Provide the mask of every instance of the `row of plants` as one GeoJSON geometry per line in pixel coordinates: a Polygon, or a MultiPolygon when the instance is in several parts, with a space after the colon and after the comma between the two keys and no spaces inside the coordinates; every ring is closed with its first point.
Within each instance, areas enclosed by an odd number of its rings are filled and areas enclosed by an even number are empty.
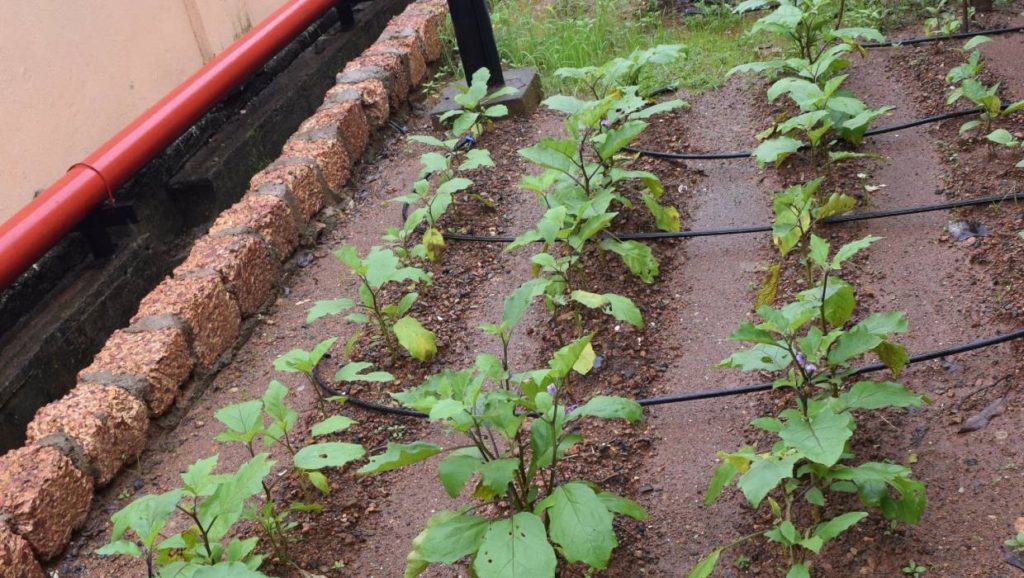
{"type": "MultiPolygon", "coordinates": [[[[509,250],[543,239],[542,251],[533,257],[539,275],[508,295],[500,319],[480,329],[498,340],[502,356],[480,353],[469,368],[445,368],[417,386],[390,394],[397,402],[462,435],[466,442],[445,447],[426,442],[390,443],[355,472],[359,475],[380,474],[440,455],[438,478],[447,493],[456,498],[474,478],[466,507],[434,515],[414,542],[405,575],[414,577],[433,564],[452,564],[469,557],[475,576],[553,576],[558,560],[604,569],[617,543],[612,521],[617,514],[642,519],[647,513],[636,503],[606,491],[592,481],[563,478],[560,461],[582,438],[577,423],[584,418],[642,420],[641,406],[629,399],[598,395],[579,405],[570,404],[575,377],[589,373],[595,362],[592,333],[583,333],[582,318],[543,368],[531,369],[509,356],[510,344],[527,307],[541,296],[551,309],[580,306],[599,309],[642,329],[641,311],[626,296],[590,293],[580,263],[600,250],[618,254],[634,273],[649,284],[659,272],[649,247],[603,235],[620,210],[641,202],[663,230],[679,230],[679,211],[659,203],[663,190],[656,175],[626,169],[616,154],[646,128],[645,118],[682,105],[681,101],[650,105],[633,86],[618,86],[648,64],[679,56],[679,47],[661,47],[591,70],[564,73],[593,76],[606,95],[593,103],[557,96],[546,103],[557,110],[575,109],[566,122],[566,138],[545,140],[519,153],[547,171],[523,181],[550,208],[536,227],[509,250]],[[531,557],[516,555],[528,547],[531,557]]],[[[309,350],[292,350],[273,362],[277,370],[303,375],[319,394],[323,419],[306,431],[297,431],[298,413],[284,402],[289,388],[274,380],[262,398],[224,407],[215,414],[225,428],[216,441],[241,446],[249,459],[233,472],[215,473],[218,455],[195,462],[182,476],[182,487],[163,494],[140,497],[114,515],[111,542],[98,553],[144,559],[149,576],[178,577],[258,576],[265,561],[298,567],[288,552],[296,537],[296,514],[320,512],[320,497],[332,490],[328,474],[367,456],[361,444],[335,440],[355,422],[331,411],[346,398],[320,386],[315,369],[340,339],[331,337],[309,350]],[[282,479],[300,488],[303,500],[283,503],[282,479]],[[260,535],[242,539],[237,537],[243,522],[255,523],[260,535]],[[280,461],[289,462],[289,476],[270,475],[280,461]],[[270,448],[283,457],[272,460],[270,448]]],[[[411,208],[402,226],[388,230],[381,245],[363,255],[348,245],[333,254],[357,280],[355,295],[316,302],[308,313],[307,322],[338,314],[357,328],[341,348],[349,360],[334,376],[334,383],[393,382],[394,376],[356,358],[360,349],[382,347],[394,367],[406,363],[406,357],[425,363],[437,357],[436,337],[416,315],[418,297],[433,281],[426,265],[444,259],[445,246],[439,223],[455,201],[486,202],[473,188],[472,172],[495,164],[478,142],[494,120],[508,113],[487,91],[487,71],[480,70],[457,100],[462,108],[442,118],[449,128],[445,137],[410,137],[432,149],[421,156],[423,170],[411,193],[395,199],[411,208]]]]}

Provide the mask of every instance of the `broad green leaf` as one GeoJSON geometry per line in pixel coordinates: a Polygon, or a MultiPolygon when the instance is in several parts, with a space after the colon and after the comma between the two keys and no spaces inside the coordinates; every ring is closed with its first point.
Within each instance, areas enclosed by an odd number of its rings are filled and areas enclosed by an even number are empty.
{"type": "Polygon", "coordinates": [[[759,457],[752,462],[749,469],[741,476],[737,484],[751,505],[757,508],[768,493],[772,490],[784,479],[792,477],[794,465],[798,458],[793,456],[778,459],[771,457],[759,457]]]}
{"type": "Polygon", "coordinates": [[[519,465],[519,460],[514,458],[507,458],[494,460],[484,463],[478,468],[481,475],[482,484],[497,496],[505,496],[508,486],[512,481],[519,465]]]}
{"type": "Polygon", "coordinates": [[[704,499],[704,506],[707,507],[713,504],[718,498],[724,489],[735,477],[740,472],[733,463],[724,460],[715,470],[709,483],[704,499]]]}
{"type": "Polygon", "coordinates": [[[306,323],[312,323],[318,319],[330,315],[336,315],[352,308],[355,304],[352,299],[344,298],[322,301],[316,301],[314,305],[307,313],[306,323]]]}
{"type": "Polygon", "coordinates": [[[244,464],[233,474],[226,475],[211,495],[200,503],[197,512],[199,520],[208,530],[209,540],[218,542],[227,535],[243,514],[246,501],[264,490],[262,484],[275,463],[269,459],[269,454],[263,453],[257,455],[244,464]]]}
{"type": "Polygon", "coordinates": [[[215,440],[225,442],[237,442],[249,444],[263,431],[263,402],[259,400],[252,400],[230,405],[218,410],[215,414],[215,418],[227,427],[227,430],[217,435],[215,440]]]}
{"type": "Polygon", "coordinates": [[[357,471],[358,474],[367,474],[382,473],[412,464],[426,459],[441,452],[442,448],[435,444],[424,442],[415,442],[407,444],[388,443],[387,448],[384,453],[373,456],[368,463],[357,471]]]}
{"type": "Polygon", "coordinates": [[[393,375],[387,372],[381,371],[362,373],[365,369],[371,368],[374,364],[367,362],[352,362],[340,368],[336,373],[334,379],[338,382],[350,382],[354,381],[377,382],[389,382],[394,380],[393,375]]]}
{"type": "Polygon", "coordinates": [[[412,317],[406,316],[398,320],[394,325],[394,332],[400,344],[417,360],[426,362],[432,360],[436,355],[435,335],[421,325],[419,321],[412,317]]]}
{"type": "Polygon", "coordinates": [[[306,475],[312,485],[323,494],[326,495],[330,493],[330,487],[327,479],[325,475],[318,471],[309,471],[306,475]]]}
{"type": "Polygon", "coordinates": [[[597,148],[597,152],[602,160],[608,160],[623,148],[629,144],[647,128],[647,123],[639,120],[635,120],[625,122],[620,126],[609,131],[604,134],[604,140],[597,148]]]}
{"type": "Polygon", "coordinates": [[[879,359],[891,370],[894,376],[898,377],[902,371],[909,362],[909,356],[904,346],[899,344],[887,341],[882,341],[874,350],[879,359]]]}
{"type": "Polygon", "coordinates": [[[670,206],[664,206],[658,203],[652,194],[643,194],[643,200],[648,209],[651,213],[655,220],[655,225],[660,231],[675,232],[681,231],[681,217],[677,208],[670,206]]]}
{"type": "Polygon", "coordinates": [[[605,569],[612,551],[618,544],[612,524],[613,516],[589,486],[578,482],[571,482],[558,487],[537,506],[539,511],[547,510],[549,518],[549,533],[553,542],[559,546],[562,554],[569,563],[583,562],[595,569],[605,569]]]}
{"type": "Polygon", "coordinates": [[[508,519],[502,519],[491,523],[488,527],[473,563],[473,570],[479,578],[541,578],[554,576],[557,563],[554,550],[548,541],[544,524],[540,518],[530,512],[521,512],[508,519]]]}
{"type": "Polygon", "coordinates": [[[585,416],[597,417],[604,419],[623,419],[632,423],[643,419],[643,409],[636,401],[616,396],[595,396],[585,404],[577,408],[570,413],[568,419],[574,419],[585,416]]]}
{"type": "Polygon", "coordinates": [[[1005,146],[1014,146],[1017,141],[1010,132],[1005,129],[1000,128],[990,133],[986,136],[987,140],[1005,146]]]}
{"type": "Polygon", "coordinates": [[[774,346],[778,340],[770,332],[758,328],[750,322],[743,322],[733,333],[729,335],[728,339],[734,341],[765,344],[774,346]]]}
{"type": "Polygon", "coordinates": [[[645,509],[636,502],[609,492],[599,492],[597,497],[609,512],[620,514],[640,521],[648,519],[648,514],[645,509]]]}
{"type": "Polygon", "coordinates": [[[310,445],[302,448],[294,455],[293,462],[296,467],[306,470],[319,470],[326,467],[339,467],[363,457],[365,450],[361,445],[357,444],[338,442],[324,442],[310,445]]]}
{"type": "Polygon", "coordinates": [[[839,336],[833,349],[829,352],[828,359],[829,363],[833,365],[837,365],[872,350],[882,343],[882,338],[875,334],[869,332],[862,326],[856,326],[849,331],[839,336]]]}
{"type": "Polygon", "coordinates": [[[836,253],[831,262],[831,267],[836,270],[840,269],[843,262],[854,256],[862,250],[868,247],[875,242],[881,239],[881,237],[873,236],[868,236],[861,239],[843,245],[836,253]]]}
{"type": "Polygon", "coordinates": [[[417,547],[423,559],[432,563],[453,564],[477,551],[481,544],[488,527],[488,519],[470,514],[442,511],[431,517],[427,524],[422,538],[417,547]]]}
{"type": "Polygon", "coordinates": [[[790,568],[786,575],[786,578],[811,578],[809,569],[805,563],[797,563],[790,567],[790,568]]]}
{"type": "Polygon", "coordinates": [[[831,519],[816,526],[812,533],[820,538],[824,542],[828,542],[841,534],[867,516],[867,512],[847,512],[831,519]]]}
{"type": "Polygon", "coordinates": [[[581,356],[590,344],[593,335],[586,335],[563,347],[556,351],[549,362],[549,366],[554,374],[555,379],[561,379],[568,375],[575,367],[581,356]]]}
{"type": "Polygon", "coordinates": [[[307,351],[300,349],[293,349],[274,360],[274,367],[276,370],[290,373],[310,373],[319,363],[328,350],[338,341],[338,337],[332,337],[318,343],[311,351],[307,351]]]}
{"type": "Polygon", "coordinates": [[[218,453],[204,459],[199,460],[188,467],[185,473],[181,474],[181,478],[183,482],[185,491],[192,496],[205,497],[213,493],[219,483],[223,480],[223,476],[214,474],[213,473],[219,458],[218,453]]]}
{"type": "MultiPolygon", "coordinates": [[[[264,412],[276,421],[276,425],[280,424],[285,431],[289,431],[294,425],[298,418],[297,412],[285,403],[284,399],[289,392],[288,388],[278,380],[272,380],[262,398],[264,412]]],[[[276,432],[275,437],[283,434],[283,432],[276,432]]]]}
{"type": "Polygon", "coordinates": [[[847,412],[836,413],[827,405],[808,421],[802,416],[795,417],[786,421],[785,426],[778,436],[783,440],[813,462],[829,467],[837,464],[845,449],[846,443],[852,436],[852,418],[847,412]]]}
{"type": "Polygon", "coordinates": [[[576,152],[576,144],[571,140],[562,140],[546,138],[531,147],[525,148],[518,151],[523,158],[537,165],[571,175],[575,175],[580,170],[574,159],[576,152]]]}
{"type": "Polygon", "coordinates": [[[435,173],[447,171],[449,166],[449,161],[447,156],[437,152],[428,152],[421,155],[420,159],[422,167],[419,173],[419,177],[423,178],[435,173]]]}
{"type": "Polygon", "coordinates": [[[157,539],[171,517],[183,495],[183,490],[175,490],[162,494],[144,496],[137,499],[110,517],[113,524],[110,544],[96,552],[101,555],[124,554],[141,557],[141,553],[135,543],[123,541],[126,530],[130,529],[148,550],[152,550],[157,539]]]}
{"type": "Polygon", "coordinates": [[[453,452],[438,464],[438,476],[449,496],[455,499],[460,494],[466,483],[480,468],[483,463],[479,450],[474,447],[460,449],[453,452]]]}
{"type": "Polygon", "coordinates": [[[601,243],[601,248],[617,253],[631,272],[645,283],[650,284],[659,274],[659,266],[650,247],[637,241],[620,241],[613,239],[604,239],[601,243]]]}
{"type": "Polygon", "coordinates": [[[789,366],[792,361],[792,357],[788,351],[779,347],[763,344],[758,344],[750,348],[737,351],[719,363],[717,367],[738,368],[744,371],[779,371],[789,366]]]}
{"type": "Polygon", "coordinates": [[[754,155],[758,165],[762,167],[769,163],[773,163],[777,166],[781,165],[787,157],[800,150],[804,145],[801,141],[788,137],[779,137],[763,141],[754,151],[754,155]]]}
{"type": "Polygon", "coordinates": [[[424,232],[421,241],[422,246],[426,254],[428,260],[435,263],[440,261],[446,248],[444,236],[441,231],[433,227],[428,227],[424,232]]]}
{"type": "Polygon", "coordinates": [[[910,391],[903,385],[891,382],[862,381],[856,383],[846,392],[840,395],[841,400],[849,409],[879,409],[889,407],[920,407],[924,400],[918,395],[910,391]]]}
{"type": "Polygon", "coordinates": [[[357,422],[346,416],[337,415],[328,418],[314,425],[311,429],[311,435],[317,437],[336,433],[347,430],[352,425],[357,422]]]}
{"type": "Polygon", "coordinates": [[[873,313],[857,324],[862,327],[870,333],[883,337],[893,333],[902,333],[907,331],[908,325],[905,312],[900,311],[883,313],[873,313]]]}
{"type": "Polygon", "coordinates": [[[703,559],[688,573],[687,578],[709,578],[714,570],[719,560],[722,550],[723,549],[714,549],[708,556],[703,559]]]}

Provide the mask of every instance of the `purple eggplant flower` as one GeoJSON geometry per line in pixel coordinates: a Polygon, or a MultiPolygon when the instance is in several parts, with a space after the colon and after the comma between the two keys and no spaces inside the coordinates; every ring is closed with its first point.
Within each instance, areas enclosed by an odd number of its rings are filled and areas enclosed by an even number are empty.
{"type": "Polygon", "coordinates": [[[609,119],[605,119],[600,121],[600,124],[602,127],[607,129],[612,127],[612,123],[609,119]]]}
{"type": "Polygon", "coordinates": [[[812,375],[816,373],[818,368],[813,364],[808,364],[804,366],[805,371],[810,375],[812,375]]]}
{"type": "Polygon", "coordinates": [[[565,415],[569,415],[570,414],[577,409],[578,405],[576,404],[570,404],[566,406],[565,405],[564,412],[565,410],[565,415]]]}
{"type": "Polygon", "coordinates": [[[553,397],[557,396],[557,387],[553,384],[549,384],[551,385],[548,385],[546,390],[549,395],[553,397]]]}
{"type": "Polygon", "coordinates": [[[805,355],[801,352],[797,352],[795,358],[797,363],[802,367],[806,366],[806,359],[805,355]]]}

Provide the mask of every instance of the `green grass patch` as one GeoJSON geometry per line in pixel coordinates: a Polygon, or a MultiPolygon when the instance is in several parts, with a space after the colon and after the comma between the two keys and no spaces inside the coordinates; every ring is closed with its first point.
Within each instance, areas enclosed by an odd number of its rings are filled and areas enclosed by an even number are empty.
{"type": "MultiPolygon", "coordinates": [[[[726,10],[709,10],[709,14],[680,16],[677,12],[660,10],[657,2],[629,0],[493,0],[490,7],[491,17],[503,63],[506,67],[535,67],[540,71],[547,94],[576,92],[578,87],[555,77],[554,71],[562,67],[598,66],[615,57],[627,56],[635,50],[649,48],[659,44],[682,44],[687,47],[685,60],[670,69],[656,70],[643,80],[648,89],[676,82],[681,87],[694,91],[716,88],[724,82],[726,72],[735,65],[752,60],[756,57],[756,42],[744,34],[751,18],[734,15],[726,10]]],[[[441,69],[457,77],[461,76],[461,64],[454,53],[449,53],[441,69]]],[[[449,25],[446,35],[454,47],[454,37],[449,25]]]]}

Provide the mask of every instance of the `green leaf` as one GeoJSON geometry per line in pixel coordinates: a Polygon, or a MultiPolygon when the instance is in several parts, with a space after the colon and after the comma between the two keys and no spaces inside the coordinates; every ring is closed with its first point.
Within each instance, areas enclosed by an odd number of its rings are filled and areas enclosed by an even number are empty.
{"type": "Polygon", "coordinates": [[[319,470],[326,467],[339,467],[363,457],[365,450],[361,445],[357,444],[338,442],[324,442],[310,445],[302,448],[294,455],[293,462],[296,467],[306,470],[319,470]]]}
{"type": "Polygon", "coordinates": [[[609,492],[599,492],[597,497],[609,512],[620,514],[640,521],[648,519],[648,514],[645,509],[636,502],[609,492]]]}
{"type": "Polygon", "coordinates": [[[470,514],[442,511],[431,517],[424,530],[423,537],[416,548],[424,560],[432,563],[453,564],[477,551],[481,544],[488,527],[488,519],[470,514]]]}
{"type": "Polygon", "coordinates": [[[555,552],[548,541],[544,524],[540,518],[530,512],[521,512],[508,519],[502,519],[491,523],[488,527],[473,563],[473,570],[479,578],[535,578],[554,577],[556,568],[555,552]]]}
{"type": "Polygon", "coordinates": [[[319,490],[322,494],[326,495],[330,493],[330,489],[328,481],[325,475],[318,471],[309,471],[306,475],[312,485],[319,490]]]}
{"type": "Polygon", "coordinates": [[[709,483],[704,499],[704,506],[707,507],[712,505],[718,498],[724,489],[735,477],[739,472],[735,465],[728,461],[723,461],[715,470],[709,483]]]}
{"type": "Polygon", "coordinates": [[[620,256],[630,272],[639,278],[645,283],[651,284],[659,274],[659,266],[650,247],[637,241],[619,241],[614,239],[607,238],[601,241],[601,248],[614,252],[620,256]]]}
{"type": "Polygon", "coordinates": [[[411,356],[420,361],[430,361],[435,357],[437,352],[434,334],[422,326],[419,321],[410,316],[405,316],[397,321],[394,325],[394,332],[400,344],[409,352],[411,356]]]}
{"type": "Polygon", "coordinates": [[[326,419],[314,425],[311,429],[311,436],[322,436],[336,433],[347,430],[352,425],[357,422],[346,416],[337,415],[326,419]]]}
{"type": "Polygon", "coordinates": [[[596,396],[570,413],[568,419],[572,420],[584,416],[588,416],[606,419],[623,419],[632,423],[643,419],[643,411],[641,406],[633,400],[615,396],[596,396]]]}
{"type": "Polygon", "coordinates": [[[891,382],[860,381],[854,384],[848,391],[841,394],[840,399],[849,409],[879,409],[889,407],[920,407],[923,403],[922,397],[910,391],[903,385],[891,382]]]}
{"type": "Polygon", "coordinates": [[[827,405],[808,421],[802,416],[797,416],[785,422],[785,426],[779,434],[780,438],[811,461],[829,467],[837,464],[845,449],[846,443],[852,436],[852,418],[847,412],[836,413],[827,405]]]}
{"type": "Polygon", "coordinates": [[[264,453],[257,455],[244,464],[233,474],[227,475],[210,496],[199,504],[197,513],[200,523],[207,528],[210,540],[218,542],[227,535],[243,513],[248,499],[263,491],[262,483],[275,463],[269,459],[269,454],[264,453]]]}
{"type": "Polygon", "coordinates": [[[792,565],[786,575],[786,578],[811,578],[810,571],[805,563],[800,563],[792,565]]]}
{"type": "Polygon", "coordinates": [[[441,452],[442,448],[435,444],[424,442],[415,442],[407,444],[388,443],[387,448],[384,453],[373,456],[368,463],[357,471],[358,474],[366,474],[381,473],[389,471],[424,460],[441,452]]]}
{"type": "Polygon", "coordinates": [[[586,335],[563,347],[556,351],[549,362],[549,366],[551,369],[555,379],[561,379],[565,377],[574,369],[584,352],[590,344],[593,335],[586,335]]]}
{"type": "Polygon", "coordinates": [[[839,270],[843,262],[854,256],[862,250],[868,247],[875,242],[881,239],[881,237],[873,236],[866,237],[846,244],[839,249],[833,258],[831,265],[832,269],[839,270]]]}
{"type": "Polygon", "coordinates": [[[504,304],[502,315],[502,322],[510,329],[517,325],[533,300],[537,297],[543,294],[549,283],[546,279],[532,279],[522,284],[506,297],[504,304]]]}
{"type": "Polygon", "coordinates": [[[218,454],[214,455],[196,462],[191,465],[181,476],[184,486],[185,491],[192,496],[205,497],[213,493],[219,483],[223,480],[223,476],[212,474],[218,461],[218,454]]]}
{"type": "Polygon", "coordinates": [[[338,341],[338,337],[332,337],[318,343],[311,351],[307,351],[299,349],[294,349],[278,357],[274,362],[274,367],[276,370],[290,373],[310,373],[319,363],[328,350],[338,341]]]}
{"type": "Polygon", "coordinates": [[[308,310],[306,321],[307,324],[312,323],[318,319],[326,316],[339,314],[352,308],[355,304],[352,299],[344,298],[339,299],[320,301],[315,302],[314,306],[308,310]]]}
{"type": "Polygon", "coordinates": [[[680,231],[681,227],[681,218],[678,210],[674,207],[660,205],[652,194],[643,194],[643,201],[654,218],[656,227],[661,231],[674,232],[680,231]]]}
{"type": "Polygon", "coordinates": [[[441,231],[433,227],[428,227],[424,232],[421,240],[421,244],[426,254],[428,260],[435,263],[440,261],[444,253],[446,246],[444,236],[441,231]]]}
{"type": "Polygon", "coordinates": [[[773,346],[777,343],[777,339],[768,331],[758,328],[750,322],[743,322],[727,339],[734,341],[764,344],[773,346]]]}
{"type": "Polygon", "coordinates": [[[137,499],[110,517],[113,524],[111,543],[96,552],[100,555],[125,554],[141,558],[141,552],[136,544],[122,540],[128,528],[135,533],[146,549],[152,550],[157,538],[170,519],[183,495],[183,490],[175,490],[162,494],[144,496],[137,499]]]}
{"type": "Polygon", "coordinates": [[[602,160],[608,160],[623,148],[629,144],[646,129],[648,123],[638,120],[624,122],[620,127],[607,131],[604,135],[605,139],[597,148],[597,152],[602,160]]]}
{"type": "Polygon", "coordinates": [[[480,468],[483,463],[479,450],[474,447],[456,450],[440,462],[438,466],[438,476],[449,496],[455,499],[460,494],[466,483],[480,468]]]}
{"type": "Polygon", "coordinates": [[[393,375],[387,372],[380,371],[365,373],[360,373],[366,369],[371,368],[374,364],[367,362],[352,362],[340,368],[336,373],[334,379],[338,382],[351,382],[355,381],[376,382],[389,382],[394,380],[393,375]]]}
{"type": "Polygon", "coordinates": [[[874,333],[870,333],[864,327],[857,325],[849,331],[839,336],[834,347],[829,353],[828,358],[828,362],[833,365],[837,365],[872,350],[882,343],[883,339],[874,333]]]}
{"type": "Polygon", "coordinates": [[[1017,141],[1010,132],[1005,129],[1000,128],[990,133],[986,136],[987,140],[1005,146],[1014,146],[1017,141]]]}
{"type": "Polygon", "coordinates": [[[801,141],[788,137],[779,137],[763,141],[754,151],[754,155],[758,165],[762,167],[769,163],[773,163],[777,166],[781,165],[787,157],[798,151],[804,146],[801,141]]]}
{"type": "Polygon", "coordinates": [[[601,295],[579,290],[575,290],[571,295],[572,299],[590,308],[600,308],[604,312],[621,321],[626,322],[640,329],[645,328],[642,314],[630,298],[611,293],[601,295]]]}
{"type": "Polygon", "coordinates": [[[552,541],[559,545],[562,554],[569,563],[583,562],[595,569],[605,569],[612,551],[618,544],[612,524],[613,517],[594,492],[588,485],[576,482],[572,482],[558,487],[538,505],[538,511],[548,510],[549,519],[549,531],[552,541]]]}
{"type": "Polygon", "coordinates": [[[898,376],[909,362],[909,356],[904,346],[887,341],[882,341],[874,350],[879,359],[891,370],[894,376],[898,376]]]}
{"type": "Polygon", "coordinates": [[[777,459],[770,457],[759,457],[752,462],[750,468],[740,478],[737,484],[750,504],[755,507],[759,506],[762,501],[782,480],[792,477],[794,465],[798,458],[794,456],[777,459]]]}
{"type": "Polygon", "coordinates": [[[867,516],[867,512],[847,512],[831,519],[816,526],[812,533],[820,538],[824,542],[828,542],[841,534],[867,516]]]}
{"type": "Polygon", "coordinates": [[[252,400],[230,405],[218,410],[215,414],[215,418],[226,426],[228,430],[216,435],[215,440],[225,442],[237,442],[247,444],[251,443],[263,430],[263,402],[259,400],[252,400]]]}
{"type": "Polygon", "coordinates": [[[519,460],[514,458],[504,458],[490,461],[482,464],[479,468],[483,485],[493,492],[497,496],[505,496],[508,486],[512,481],[519,465],[519,460]]]}
{"type": "Polygon", "coordinates": [[[719,548],[712,551],[708,556],[703,559],[688,573],[687,578],[706,578],[710,577],[716,566],[723,550],[719,548]]]}

